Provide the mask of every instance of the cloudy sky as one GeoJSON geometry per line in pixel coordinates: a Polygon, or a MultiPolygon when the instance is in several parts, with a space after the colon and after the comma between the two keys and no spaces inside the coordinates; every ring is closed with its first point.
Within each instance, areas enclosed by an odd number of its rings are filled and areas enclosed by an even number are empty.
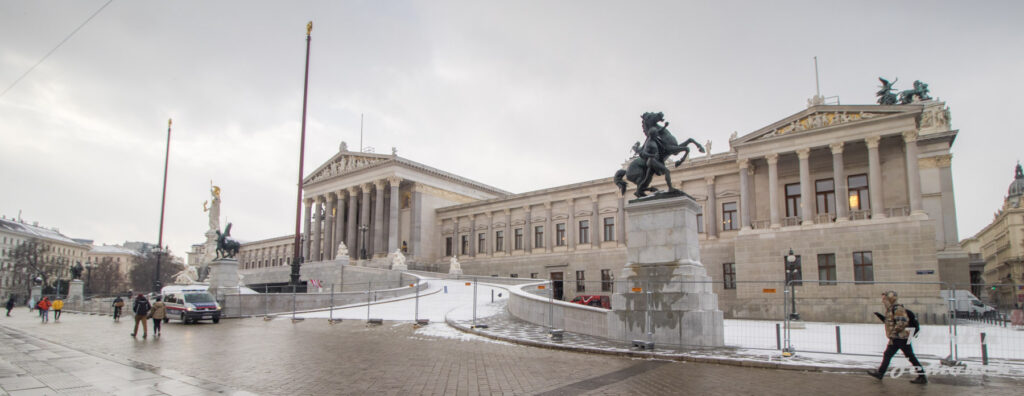
{"type": "Polygon", "coordinates": [[[294,229],[306,22],[313,21],[305,170],[310,171],[334,154],[343,140],[355,149],[360,143],[360,114],[366,114],[363,143],[384,154],[396,146],[401,156],[516,193],[611,176],[638,137],[639,113],[663,110],[677,136],[714,141],[713,152],[728,151],[727,137],[735,130],[742,135],[804,109],[815,88],[813,57],[818,56],[822,93],[846,104],[874,103],[878,76],[899,77],[898,89],[922,79],[951,109],[953,127],[961,131],[954,145],[954,179],[960,238],[971,236],[987,224],[1001,204],[1021,153],[1021,128],[1013,120],[1024,107],[1024,2],[676,1],[185,1],[165,2],[113,1],[22,80],[11,85],[109,0],[51,1],[0,1],[0,105],[0,213],[58,228],[69,236],[109,243],[157,239],[168,118],[173,118],[164,241],[179,255],[203,240],[208,223],[202,209],[211,179],[223,189],[222,221],[234,222],[233,236],[244,241],[290,234],[294,229]]]}

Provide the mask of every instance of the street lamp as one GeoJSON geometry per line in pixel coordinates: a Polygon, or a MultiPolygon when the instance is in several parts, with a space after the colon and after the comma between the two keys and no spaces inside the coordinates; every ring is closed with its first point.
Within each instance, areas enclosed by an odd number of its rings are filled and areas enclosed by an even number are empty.
{"type": "Polygon", "coordinates": [[[360,252],[361,259],[365,260],[367,259],[366,250],[366,233],[370,227],[365,224],[359,226],[359,230],[361,231],[362,240],[360,252]]]}
{"type": "Polygon", "coordinates": [[[786,265],[787,282],[789,283],[790,289],[791,303],[792,311],[790,315],[790,320],[800,320],[800,317],[797,311],[795,303],[795,282],[798,272],[799,274],[800,261],[800,257],[794,254],[793,250],[791,248],[785,257],[786,265]]]}

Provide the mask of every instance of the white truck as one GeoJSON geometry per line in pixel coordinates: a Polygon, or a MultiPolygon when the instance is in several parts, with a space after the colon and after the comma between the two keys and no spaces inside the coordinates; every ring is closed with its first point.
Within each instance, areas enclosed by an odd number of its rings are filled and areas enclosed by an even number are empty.
{"type": "Polygon", "coordinates": [[[986,317],[996,314],[996,309],[982,302],[968,290],[942,290],[940,292],[943,299],[947,304],[947,308],[955,312],[956,317],[986,317]]]}

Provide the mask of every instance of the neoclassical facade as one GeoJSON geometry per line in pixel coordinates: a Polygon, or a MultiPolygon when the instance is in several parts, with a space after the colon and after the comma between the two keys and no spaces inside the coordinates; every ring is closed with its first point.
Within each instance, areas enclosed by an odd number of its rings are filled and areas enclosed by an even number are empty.
{"type": "MultiPolygon", "coordinates": [[[[730,317],[781,317],[780,294],[765,294],[786,277],[782,257],[791,249],[802,258],[796,294],[803,300],[814,300],[801,314],[812,320],[826,309],[843,312],[844,320],[867,320],[882,290],[899,288],[906,301],[921,304],[917,311],[933,313],[944,312],[939,296],[940,282],[968,282],[967,254],[959,247],[953,198],[950,149],[958,132],[951,129],[949,111],[943,102],[927,101],[906,105],[816,105],[750,133],[729,138],[729,152],[693,158],[671,172],[673,181],[698,201],[702,260],[715,282],[723,310],[730,317]],[[880,285],[880,281],[909,282],[904,285],[880,285]]],[[[510,193],[393,155],[350,152],[344,148],[305,179],[304,257],[327,261],[343,240],[355,265],[387,266],[386,254],[403,248],[413,269],[418,265],[446,271],[450,257],[457,256],[465,273],[484,276],[531,277],[556,280],[556,293],[567,300],[577,294],[608,294],[613,277],[625,265],[625,208],[633,192],[620,193],[608,178],[517,194],[510,193]]]]}
{"type": "Polygon", "coordinates": [[[62,234],[56,229],[41,227],[36,223],[30,224],[12,219],[2,218],[0,222],[0,295],[5,301],[9,296],[14,295],[27,299],[29,279],[35,275],[26,272],[16,271],[13,254],[13,250],[21,245],[34,240],[42,244],[45,250],[42,256],[40,265],[54,268],[52,281],[59,279],[67,280],[71,278],[70,266],[80,261],[84,265],[91,246],[74,240],[62,234]]]}
{"type": "Polygon", "coordinates": [[[992,222],[972,237],[965,239],[961,242],[963,249],[969,253],[972,259],[972,283],[977,284],[972,289],[982,300],[1003,309],[1024,307],[1024,291],[1021,287],[1024,283],[1024,170],[1019,163],[1015,169],[1015,176],[1009,187],[1003,206],[996,213],[992,222]]]}

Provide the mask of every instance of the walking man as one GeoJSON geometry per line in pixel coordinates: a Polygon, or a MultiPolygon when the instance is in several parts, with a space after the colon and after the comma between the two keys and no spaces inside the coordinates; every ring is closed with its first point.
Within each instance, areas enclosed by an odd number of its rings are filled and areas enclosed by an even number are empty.
{"type": "Polygon", "coordinates": [[[11,316],[10,313],[13,308],[14,308],[15,304],[15,298],[12,294],[6,304],[6,316],[11,316]]]}
{"type": "Polygon", "coordinates": [[[875,314],[884,324],[885,331],[889,341],[880,366],[877,371],[869,370],[868,374],[880,380],[884,377],[892,358],[899,349],[915,368],[918,376],[910,382],[917,384],[927,384],[924,369],[916,357],[908,339],[910,334],[907,328],[910,319],[904,306],[897,303],[898,297],[896,291],[887,291],[882,294],[882,302],[885,308],[885,315],[875,312],[875,314]]]}
{"type": "Polygon", "coordinates": [[[42,324],[48,322],[48,312],[51,306],[51,304],[48,297],[43,297],[37,304],[37,308],[39,312],[42,324]]]}
{"type": "Polygon", "coordinates": [[[135,316],[135,326],[131,334],[132,338],[136,336],[140,321],[143,327],[143,338],[147,338],[148,328],[147,319],[151,306],[149,302],[141,292],[135,299],[132,308],[132,310],[135,316]]]}
{"type": "Polygon", "coordinates": [[[122,308],[125,304],[123,299],[119,296],[116,296],[112,303],[112,307],[114,308],[113,313],[113,317],[114,321],[118,321],[121,315],[122,308]]]}
{"type": "Polygon", "coordinates": [[[54,315],[55,321],[59,321],[59,320],[64,303],[58,296],[55,301],[54,301],[52,305],[52,309],[54,310],[54,315]]]}

